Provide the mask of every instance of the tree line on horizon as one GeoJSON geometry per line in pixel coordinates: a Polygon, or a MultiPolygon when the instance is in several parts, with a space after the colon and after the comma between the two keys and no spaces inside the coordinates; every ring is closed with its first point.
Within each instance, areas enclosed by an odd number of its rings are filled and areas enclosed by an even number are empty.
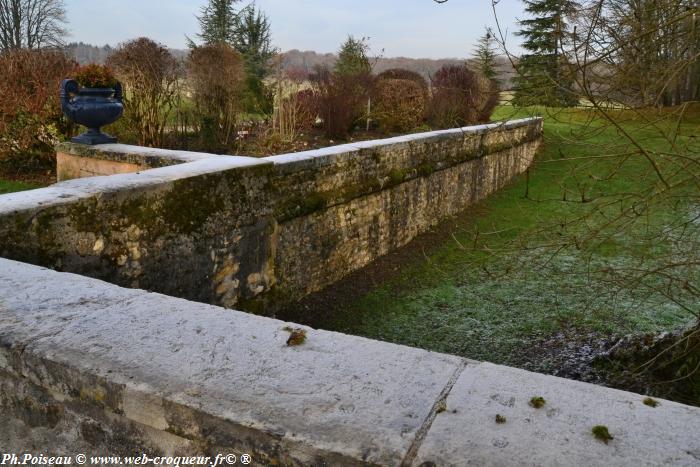
{"type": "MultiPolygon", "coordinates": [[[[374,58],[374,65],[373,70],[377,73],[398,68],[416,72],[428,80],[442,67],[446,65],[460,65],[466,62],[477,68],[479,59],[476,52],[472,57],[464,59],[458,58],[437,58],[387,57],[381,56],[374,58]]],[[[324,53],[308,50],[291,49],[278,54],[284,71],[297,70],[310,73],[318,66],[333,67],[338,58],[337,53],[324,53]]],[[[81,42],[72,42],[64,45],[68,55],[81,65],[93,63],[104,64],[116,48],[110,45],[98,46],[81,42]]],[[[515,73],[510,61],[502,55],[496,55],[493,63],[496,73],[496,78],[502,83],[504,89],[510,89],[510,83],[515,73]]],[[[178,60],[184,60],[187,56],[189,50],[167,48],[178,60]]]]}

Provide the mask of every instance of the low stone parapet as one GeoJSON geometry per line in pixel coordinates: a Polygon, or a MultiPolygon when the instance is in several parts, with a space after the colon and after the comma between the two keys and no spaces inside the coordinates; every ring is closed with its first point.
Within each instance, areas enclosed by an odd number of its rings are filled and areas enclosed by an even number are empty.
{"type": "Polygon", "coordinates": [[[271,319],[138,290],[125,289],[97,280],[0,258],[0,452],[135,456],[251,455],[255,465],[339,466],[584,465],[588,466],[697,465],[700,460],[700,409],[663,400],[655,407],[646,406],[641,395],[361,338],[312,329],[271,319]],[[605,443],[591,433],[594,426],[605,425],[613,437],[605,443]],[[305,337],[288,345],[291,331],[305,330],[305,337]],[[541,409],[529,405],[534,396],[545,400],[541,409]]]}
{"type": "Polygon", "coordinates": [[[91,146],[67,142],[57,144],[56,150],[57,168],[57,182],[79,178],[111,175],[136,172],[149,169],[174,165],[196,161],[213,157],[222,157],[213,154],[153,148],[121,144],[106,144],[91,146]]]}

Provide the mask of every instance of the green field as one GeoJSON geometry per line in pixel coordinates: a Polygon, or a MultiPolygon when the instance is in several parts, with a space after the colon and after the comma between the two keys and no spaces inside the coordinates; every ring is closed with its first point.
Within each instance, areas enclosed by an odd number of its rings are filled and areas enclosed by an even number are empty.
{"type": "MultiPolygon", "coordinates": [[[[632,113],[616,113],[616,118],[625,121],[621,129],[611,127],[585,110],[548,111],[543,109],[516,112],[506,105],[497,110],[496,118],[503,119],[539,113],[545,117],[545,143],[529,173],[449,223],[450,232],[439,246],[423,251],[416,251],[391,279],[335,307],[329,306],[324,317],[310,324],[323,328],[483,360],[547,372],[554,371],[568,349],[593,345],[612,336],[677,329],[692,322],[694,316],[659,293],[649,293],[654,279],[645,287],[619,287],[590,272],[612,267],[648,266],[674,252],[678,245],[669,245],[646,238],[648,233],[673,223],[697,206],[697,188],[682,186],[676,192],[684,195],[655,203],[620,230],[602,231],[595,239],[580,246],[561,247],[562,239],[584,239],[638,197],[634,195],[656,190],[661,184],[655,169],[643,156],[617,156],[635,149],[624,137],[625,132],[656,156],[673,145],[632,113]],[[573,221],[592,212],[583,223],[573,221]],[[623,195],[625,201],[610,203],[623,195]]],[[[696,113],[679,121],[674,117],[660,126],[669,131],[677,127],[681,136],[672,143],[697,156],[700,115],[696,113]]],[[[675,162],[661,163],[661,170],[674,181],[685,175],[675,172],[675,162]]],[[[697,267],[688,280],[698,286],[697,267]]]]}

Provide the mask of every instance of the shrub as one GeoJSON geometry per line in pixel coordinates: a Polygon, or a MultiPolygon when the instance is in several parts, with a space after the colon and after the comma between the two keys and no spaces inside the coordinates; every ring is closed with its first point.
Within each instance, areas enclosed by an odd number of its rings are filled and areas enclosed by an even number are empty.
{"type": "Polygon", "coordinates": [[[113,88],[118,83],[111,69],[107,66],[96,64],[89,64],[80,67],[75,74],[74,78],[81,87],[90,88],[113,88]]]}
{"type": "Polygon", "coordinates": [[[293,70],[284,74],[279,66],[275,87],[275,101],[272,124],[274,133],[278,136],[281,142],[288,143],[294,142],[301,131],[308,129],[312,126],[318,113],[316,109],[316,98],[312,89],[304,89],[307,76],[293,70]]]}
{"type": "Polygon", "coordinates": [[[494,111],[500,102],[500,84],[494,79],[490,79],[488,82],[488,95],[479,112],[478,118],[478,122],[483,123],[489,122],[494,111]]]}
{"type": "Polygon", "coordinates": [[[418,73],[413,71],[399,68],[392,68],[394,69],[389,69],[382,72],[377,76],[378,80],[387,79],[409,80],[414,82],[420,86],[425,92],[427,97],[429,87],[426,79],[418,73]]]}
{"type": "Polygon", "coordinates": [[[312,74],[310,78],[315,88],[315,92],[319,114],[323,122],[326,133],[329,138],[346,138],[356,124],[367,115],[366,110],[367,101],[372,88],[373,80],[370,74],[344,74],[330,71],[326,68],[320,67],[312,74]]]}
{"type": "Polygon", "coordinates": [[[319,100],[313,89],[305,89],[297,92],[297,101],[299,109],[299,115],[298,122],[300,130],[309,130],[314,126],[320,113],[319,106],[319,100]]]}
{"type": "Polygon", "coordinates": [[[122,44],[108,59],[108,63],[128,90],[124,97],[125,103],[125,116],[123,120],[137,136],[138,144],[146,146],[162,146],[164,131],[170,115],[179,101],[178,82],[181,69],[180,64],[166,48],[147,38],[140,38],[122,44]]]}
{"type": "Polygon", "coordinates": [[[67,120],[62,117],[58,95],[61,80],[72,75],[76,71],[77,64],[66,57],[63,53],[49,50],[14,50],[0,54],[0,68],[3,76],[0,80],[0,145],[0,160],[6,168],[21,170],[47,169],[52,168],[55,156],[54,146],[61,134],[65,133],[67,120]]]}
{"type": "Polygon", "coordinates": [[[408,132],[414,130],[422,121],[425,114],[426,98],[424,89],[413,80],[401,79],[385,79],[378,80],[375,91],[375,102],[372,115],[382,129],[395,132],[408,132]]]}
{"type": "Polygon", "coordinates": [[[371,74],[372,66],[368,57],[369,47],[367,38],[356,39],[349,35],[347,40],[342,44],[332,71],[322,66],[317,66],[310,78],[315,88],[318,110],[328,137],[344,139],[364,117],[369,125],[368,105],[375,79],[371,74]]]}
{"type": "Polygon", "coordinates": [[[490,105],[495,106],[492,88],[492,82],[477,72],[471,70],[465,66],[447,65],[437,71],[432,79],[432,95],[429,112],[429,119],[433,126],[443,128],[468,125],[483,121],[487,121],[493,108],[489,109],[490,105]]]}
{"type": "Polygon", "coordinates": [[[211,150],[219,150],[227,148],[235,138],[235,131],[242,93],[245,88],[245,74],[243,57],[231,47],[225,44],[213,44],[193,48],[188,56],[187,67],[188,83],[191,89],[194,103],[194,113],[201,139],[206,149],[211,150]]]}

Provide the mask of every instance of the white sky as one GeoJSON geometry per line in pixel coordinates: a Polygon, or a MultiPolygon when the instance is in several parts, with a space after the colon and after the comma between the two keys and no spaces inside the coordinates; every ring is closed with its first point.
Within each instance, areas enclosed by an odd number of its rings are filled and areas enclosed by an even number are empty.
{"type": "MultiPolygon", "coordinates": [[[[404,56],[418,58],[469,57],[477,38],[484,33],[484,26],[496,26],[490,0],[450,0],[443,5],[426,0],[257,0],[256,5],[270,17],[275,45],[282,50],[296,49],[323,52],[335,52],[349,33],[357,37],[369,37],[373,51],[377,53],[384,49],[383,57],[404,56]]],[[[172,48],[186,48],[185,35],[192,37],[198,32],[196,16],[207,0],[120,0],[116,2],[97,2],[93,0],[65,0],[71,34],[68,41],[80,41],[96,45],[113,44],[145,35],[172,48]]],[[[523,17],[521,0],[500,0],[496,8],[502,28],[509,33],[508,46],[513,51],[518,53],[517,40],[511,33],[517,29],[516,18],[523,17]]]]}

